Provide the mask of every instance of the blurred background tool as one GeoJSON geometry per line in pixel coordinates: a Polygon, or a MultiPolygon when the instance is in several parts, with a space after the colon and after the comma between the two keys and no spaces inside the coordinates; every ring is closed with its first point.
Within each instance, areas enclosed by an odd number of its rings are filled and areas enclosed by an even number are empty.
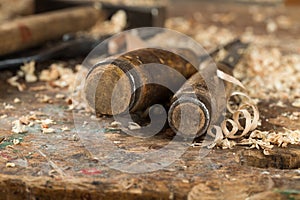
{"type": "Polygon", "coordinates": [[[0,41],[1,45],[0,50],[0,55],[3,55],[21,50],[37,45],[52,39],[56,39],[67,33],[77,32],[78,31],[87,29],[94,25],[99,18],[101,14],[99,10],[92,7],[88,7],[84,6],[86,7],[71,8],[58,11],[54,11],[46,13],[34,15],[29,16],[4,23],[0,25],[0,41]]]}
{"type": "Polygon", "coordinates": [[[36,1],[35,10],[37,14],[13,20],[0,24],[0,40],[1,44],[0,51],[0,69],[21,65],[25,62],[32,60],[38,61],[42,61],[59,58],[69,58],[81,56],[85,56],[98,44],[109,36],[104,32],[112,32],[110,35],[115,31],[102,30],[109,28],[104,26],[104,21],[111,18],[117,11],[122,10],[126,13],[124,28],[133,28],[147,26],[163,26],[165,18],[165,6],[152,7],[138,6],[123,6],[105,3],[96,3],[93,1],[71,1],[45,0],[44,2],[36,1]],[[60,40],[65,34],[68,34],[68,39],[60,40]],[[76,34],[78,31],[83,31],[79,38],[76,34]],[[45,42],[49,43],[45,47],[45,42]],[[41,47],[33,49],[31,47],[41,47]]]}
{"type": "Polygon", "coordinates": [[[36,13],[67,8],[70,7],[89,5],[95,5],[105,11],[106,15],[108,19],[115,13],[119,10],[125,11],[127,18],[127,28],[130,29],[140,27],[163,27],[165,22],[166,14],[166,7],[165,3],[155,4],[146,4],[141,1],[139,4],[133,2],[130,4],[115,3],[114,1],[107,1],[85,0],[45,0],[41,1],[36,1],[36,13]]]}

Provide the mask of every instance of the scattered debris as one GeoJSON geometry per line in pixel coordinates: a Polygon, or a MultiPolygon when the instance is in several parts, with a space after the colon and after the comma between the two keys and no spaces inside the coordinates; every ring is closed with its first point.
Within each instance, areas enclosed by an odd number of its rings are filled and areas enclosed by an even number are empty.
{"type": "Polygon", "coordinates": [[[288,144],[300,144],[300,131],[298,130],[293,131],[288,129],[284,129],[284,131],[275,132],[261,131],[256,130],[251,133],[248,139],[244,139],[240,142],[237,144],[242,145],[249,145],[251,149],[252,148],[263,149],[263,150],[268,149],[266,150],[273,148],[275,144],[279,147],[287,147],[288,144]]]}
{"type": "Polygon", "coordinates": [[[141,126],[138,124],[134,122],[128,122],[129,126],[128,124],[128,129],[131,130],[136,130],[141,129],[141,126]]]}
{"type": "Polygon", "coordinates": [[[43,94],[36,94],[36,97],[38,97],[38,101],[42,103],[49,103],[49,104],[53,103],[53,101],[50,96],[43,94]]]}
{"type": "Polygon", "coordinates": [[[21,100],[18,98],[16,98],[12,101],[15,103],[21,103],[21,100]]]}
{"type": "Polygon", "coordinates": [[[106,132],[113,131],[120,131],[122,127],[122,123],[117,121],[113,121],[110,125],[106,126],[106,129],[105,127],[106,132]]]}
{"type": "Polygon", "coordinates": [[[63,94],[56,94],[55,97],[57,99],[64,99],[66,96],[63,94]]]}
{"type": "Polygon", "coordinates": [[[13,144],[16,145],[20,144],[20,140],[18,139],[13,139],[13,144]]]}
{"type": "Polygon", "coordinates": [[[9,168],[14,168],[16,166],[15,163],[8,162],[7,164],[6,162],[6,167],[9,168]]]}
{"type": "Polygon", "coordinates": [[[70,140],[75,141],[79,141],[81,139],[75,134],[73,134],[72,137],[72,139],[70,140]]]}
{"type": "Polygon", "coordinates": [[[46,69],[42,70],[40,75],[39,76],[39,80],[42,81],[47,81],[47,82],[56,80],[58,79],[60,75],[59,70],[60,69],[63,67],[61,64],[57,64],[56,63],[52,64],[49,68],[50,69],[46,69]]]}
{"type": "Polygon", "coordinates": [[[23,73],[24,71],[25,81],[29,83],[36,82],[37,80],[37,78],[35,74],[34,75],[35,69],[35,62],[33,61],[28,62],[30,63],[25,63],[24,65],[20,67],[22,71],[23,73]]]}
{"type": "Polygon", "coordinates": [[[276,31],[278,27],[276,23],[277,22],[272,21],[274,20],[269,20],[268,22],[267,20],[266,29],[268,33],[272,33],[276,31]]]}
{"type": "Polygon", "coordinates": [[[43,125],[47,125],[56,124],[54,120],[48,118],[43,120],[38,120],[38,123],[41,123],[43,125]]]}
{"type": "Polygon", "coordinates": [[[20,134],[28,132],[27,128],[26,126],[22,124],[20,120],[16,120],[12,122],[12,132],[15,133],[20,134]]]}
{"type": "Polygon", "coordinates": [[[3,119],[8,117],[8,115],[4,114],[0,116],[0,119],[3,119]]]}
{"type": "Polygon", "coordinates": [[[112,127],[121,127],[122,125],[122,123],[117,121],[113,121],[110,125],[112,127]]]}
{"type": "Polygon", "coordinates": [[[22,83],[20,83],[18,82],[19,76],[14,76],[10,78],[6,81],[12,86],[17,87],[19,91],[24,91],[26,89],[26,85],[22,83]]]}
{"type": "Polygon", "coordinates": [[[4,109],[7,110],[11,110],[16,108],[12,105],[7,103],[3,103],[4,109]]]}
{"type": "Polygon", "coordinates": [[[66,126],[64,126],[61,128],[62,132],[70,131],[70,128],[66,126]]]}
{"type": "Polygon", "coordinates": [[[297,100],[296,98],[292,104],[292,106],[300,108],[300,98],[297,98],[297,100]]]}
{"type": "Polygon", "coordinates": [[[46,127],[48,128],[43,128],[43,125],[42,128],[42,133],[46,134],[55,133],[55,129],[51,128],[46,127]]]}
{"type": "Polygon", "coordinates": [[[102,20],[97,23],[96,24],[91,30],[90,32],[91,36],[96,37],[96,38],[100,36],[98,35],[113,34],[117,33],[121,31],[126,27],[127,23],[127,19],[126,12],[122,10],[119,10],[112,16],[110,21],[107,21],[103,22],[102,20]]]}

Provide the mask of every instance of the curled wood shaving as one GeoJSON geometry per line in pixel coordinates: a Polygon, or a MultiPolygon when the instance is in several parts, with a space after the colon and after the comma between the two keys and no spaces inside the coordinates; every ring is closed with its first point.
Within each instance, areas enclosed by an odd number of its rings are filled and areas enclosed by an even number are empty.
{"type": "Polygon", "coordinates": [[[218,70],[217,71],[217,76],[221,79],[232,83],[241,87],[241,88],[245,89],[244,85],[237,79],[234,77],[228,74],[223,72],[224,71],[218,70]]]}
{"type": "Polygon", "coordinates": [[[232,97],[237,96],[240,98],[241,98],[242,101],[244,101],[244,104],[254,104],[254,101],[246,94],[242,92],[236,91],[232,93],[231,94],[229,98],[228,98],[229,100],[227,102],[227,107],[228,111],[232,114],[238,110],[234,110],[230,105],[230,101],[229,101],[232,97]]]}
{"type": "Polygon", "coordinates": [[[242,105],[241,104],[240,109],[243,109],[249,107],[252,109],[253,113],[253,118],[251,120],[251,124],[250,131],[254,130],[257,126],[258,126],[260,117],[258,109],[256,105],[254,104],[253,104],[246,103],[242,105]]]}
{"type": "Polygon", "coordinates": [[[231,138],[237,138],[233,135],[236,133],[237,133],[238,129],[238,127],[236,123],[234,123],[236,122],[230,119],[228,119],[224,120],[221,124],[221,127],[223,132],[226,137],[231,138]],[[227,127],[227,123],[230,123],[232,126],[232,128],[230,132],[227,127]]]}
{"type": "MultiPolygon", "coordinates": [[[[253,130],[258,126],[259,118],[259,112],[256,106],[252,103],[246,102],[248,103],[244,103],[240,105],[236,111],[235,111],[231,109],[230,111],[232,114],[232,119],[227,119],[222,122],[221,127],[224,134],[226,138],[234,139],[243,137],[253,130]],[[240,121],[241,119],[245,119],[245,123],[244,128],[241,124],[240,121]],[[227,123],[230,123],[232,127],[231,131],[228,130],[227,123]],[[252,115],[247,109],[247,108],[251,108],[252,112],[252,115]],[[241,130],[243,130],[242,133],[238,134],[237,133],[241,130]]],[[[247,98],[247,101],[251,100],[249,96],[243,93],[239,92],[234,92],[233,95],[241,95],[247,98]]]]}

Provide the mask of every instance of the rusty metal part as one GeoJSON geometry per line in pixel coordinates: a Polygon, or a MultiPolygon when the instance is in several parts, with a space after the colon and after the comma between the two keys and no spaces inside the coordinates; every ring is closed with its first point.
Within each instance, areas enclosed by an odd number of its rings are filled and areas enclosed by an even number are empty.
{"type": "MultiPolygon", "coordinates": [[[[168,119],[170,127],[177,133],[181,134],[185,137],[190,137],[194,138],[203,135],[212,121],[218,119],[220,115],[221,115],[225,105],[221,103],[219,97],[222,92],[223,86],[222,88],[223,81],[218,78],[213,78],[218,76],[215,69],[211,68],[202,73],[196,73],[181,87],[171,100],[172,104],[169,110],[168,119]],[[208,83],[212,86],[208,88],[208,83]],[[205,82],[209,79],[210,83],[205,82]],[[214,91],[210,91],[213,87],[214,91]],[[181,116],[183,112],[185,116],[181,116]],[[211,111],[215,109],[214,113],[211,111]],[[212,116],[213,114],[219,116],[212,116]]],[[[248,45],[238,41],[228,51],[228,55],[221,61],[217,62],[217,68],[222,71],[228,74],[232,74],[233,69],[240,59],[244,50],[248,45]]],[[[225,93],[229,93],[231,84],[225,83],[225,93]]]]}
{"type": "Polygon", "coordinates": [[[62,36],[63,34],[75,32],[86,29],[94,25],[101,15],[101,11],[92,7],[83,6],[81,7],[72,8],[56,11],[34,15],[11,21],[4,23],[0,25],[0,55],[3,55],[14,52],[40,44],[44,42],[52,39],[56,39],[62,36]]]}

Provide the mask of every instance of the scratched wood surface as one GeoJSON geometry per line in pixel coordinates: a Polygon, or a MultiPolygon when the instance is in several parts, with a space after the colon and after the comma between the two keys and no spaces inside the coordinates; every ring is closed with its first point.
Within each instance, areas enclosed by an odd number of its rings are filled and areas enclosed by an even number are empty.
{"type": "MultiPolygon", "coordinates": [[[[110,168],[106,157],[95,156],[92,152],[99,152],[107,155],[112,149],[108,146],[104,146],[95,142],[97,138],[91,138],[90,143],[82,142],[75,129],[74,122],[74,115],[79,122],[80,135],[94,131],[87,128],[85,121],[97,121],[100,125],[95,134],[102,134],[120,148],[133,152],[140,152],[160,149],[169,142],[172,134],[168,128],[164,133],[149,139],[145,140],[114,132],[105,132],[103,127],[114,120],[108,118],[95,119],[82,113],[74,113],[69,110],[65,100],[54,98],[57,93],[69,94],[66,90],[51,88],[37,92],[30,89],[45,84],[44,82],[30,83],[25,91],[21,92],[6,83],[7,77],[11,77],[14,72],[6,71],[0,73],[0,105],[7,103],[14,105],[16,109],[8,110],[0,109],[0,116],[7,114],[7,118],[0,119],[0,136],[6,139],[0,143],[0,199],[185,199],[191,190],[190,198],[195,197],[199,199],[254,199],[300,199],[300,147],[291,145],[286,148],[274,148],[267,157],[258,150],[250,150],[240,147],[229,150],[214,149],[208,152],[197,146],[188,148],[182,156],[169,166],[154,172],[135,174],[126,173],[110,168]],[[58,132],[49,134],[42,134],[38,125],[32,126],[27,134],[11,134],[12,121],[33,111],[42,114],[41,118],[50,118],[55,120],[56,124],[52,126],[58,132]],[[49,95],[53,100],[52,104],[37,102],[36,93],[49,95]],[[7,162],[13,162],[16,166],[12,168],[6,167],[7,162]],[[59,131],[62,126],[70,127],[70,131],[59,131]],[[13,145],[14,138],[22,142],[18,145],[13,145]],[[21,103],[13,103],[16,97],[21,99],[21,103]],[[204,157],[200,157],[204,153],[208,154],[204,157]]],[[[270,121],[265,119],[276,118],[280,113],[298,111],[290,102],[286,102],[287,107],[270,107],[274,102],[260,102],[259,107],[262,117],[262,130],[275,130],[284,127],[292,129],[300,129],[300,122],[286,118],[270,121]]],[[[187,10],[182,10],[182,4],[171,5],[171,15],[186,14],[190,10],[195,10],[195,3],[187,6],[187,10]]],[[[196,3],[198,5],[196,10],[208,15],[212,12],[222,12],[222,8],[216,6],[205,9],[206,4],[196,3]]],[[[233,11],[247,18],[248,13],[243,9],[234,5],[229,5],[224,8],[233,11]]],[[[249,20],[238,20],[237,25],[232,27],[238,32],[250,24],[249,20]]],[[[115,162],[133,159],[124,155],[124,157],[111,157],[115,162]]],[[[288,35],[292,37],[300,33],[299,27],[288,35]]],[[[175,147],[184,145],[182,141],[175,141],[175,147]]],[[[288,32],[278,33],[284,38],[288,32]]],[[[258,25],[256,31],[260,32],[262,28],[258,25]]],[[[40,68],[49,64],[45,63],[38,66],[40,68]]],[[[292,15],[296,12],[288,12],[284,12],[292,15]]]]}

